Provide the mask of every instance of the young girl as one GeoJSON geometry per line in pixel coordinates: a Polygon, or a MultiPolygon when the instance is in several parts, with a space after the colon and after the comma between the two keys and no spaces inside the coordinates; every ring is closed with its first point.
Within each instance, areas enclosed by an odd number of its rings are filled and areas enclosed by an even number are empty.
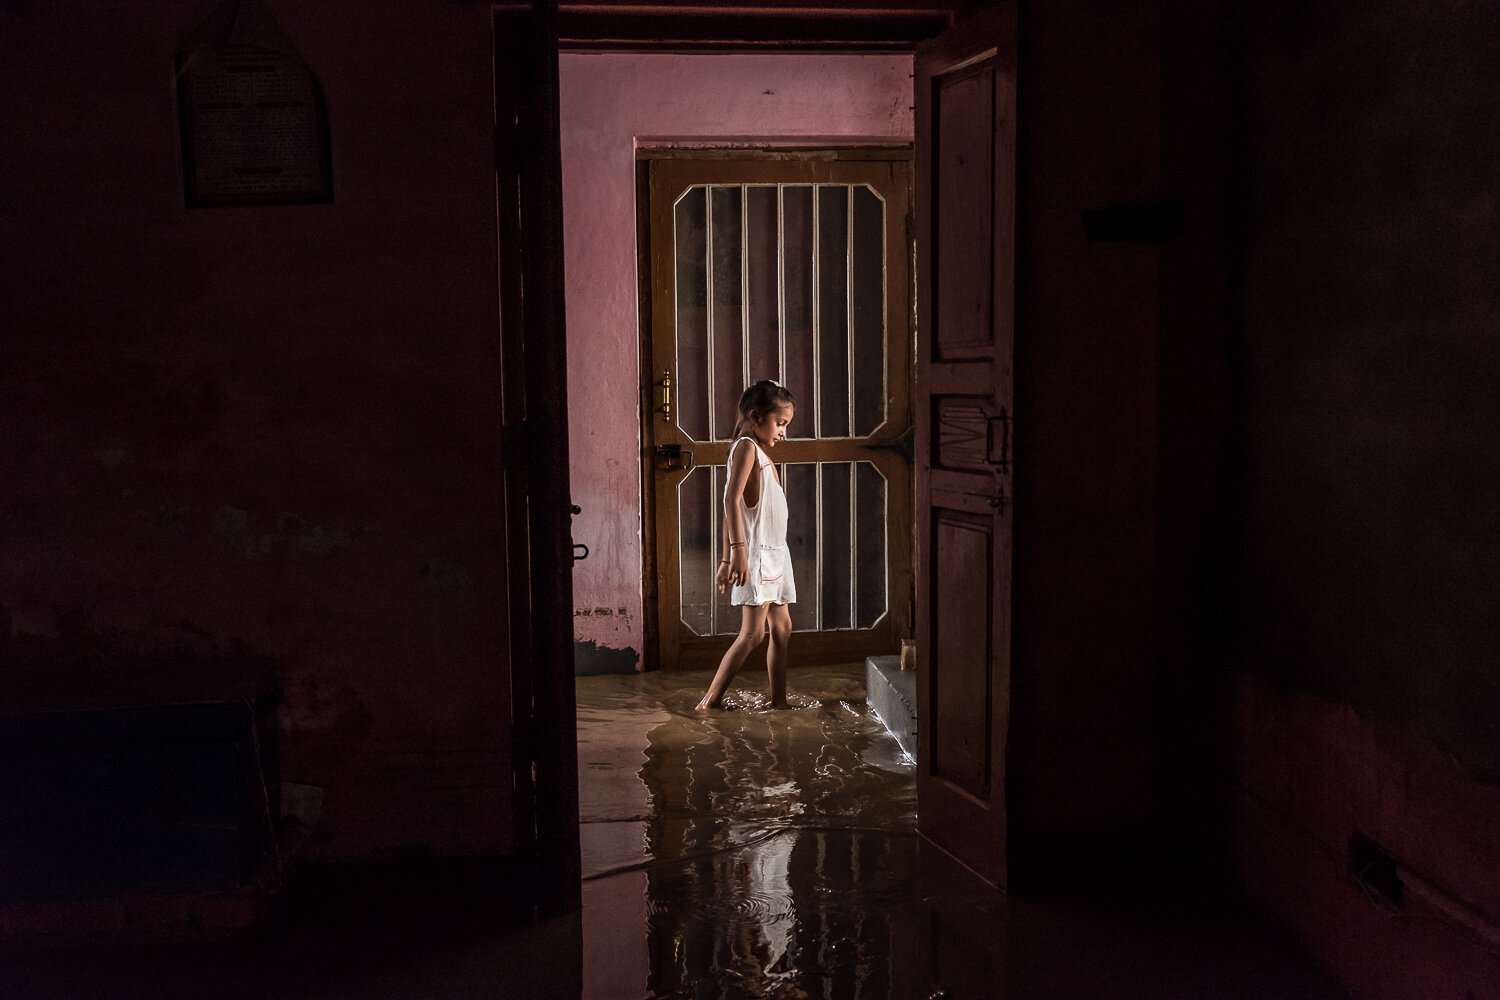
{"type": "Polygon", "coordinates": [[[734,441],[730,448],[724,502],[724,558],[717,567],[716,584],[720,594],[732,586],[731,603],[743,607],[739,636],[726,652],[699,709],[720,708],[725,690],[750,652],[763,641],[769,620],[771,640],[767,661],[772,708],[786,708],[787,647],[792,629],[788,605],[795,601],[795,589],[787,539],[787,503],[775,467],[767,454],[783,437],[794,415],[794,397],[785,387],[765,379],[748,388],[741,397],[734,441]]]}

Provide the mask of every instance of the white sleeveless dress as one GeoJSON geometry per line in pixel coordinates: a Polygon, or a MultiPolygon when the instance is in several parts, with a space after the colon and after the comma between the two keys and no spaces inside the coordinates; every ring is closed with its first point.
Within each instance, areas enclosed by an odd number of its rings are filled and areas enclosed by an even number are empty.
{"type": "Polygon", "coordinates": [[[747,507],[742,496],[731,503],[727,472],[724,505],[726,516],[736,510],[741,520],[748,564],[746,583],[732,587],[731,605],[791,604],[796,600],[793,572],[787,540],[788,507],[784,492],[776,476],[770,459],[754,440],[743,436],[731,446],[727,468],[732,471],[735,449],[748,440],[755,449],[757,467],[751,474],[760,476],[759,500],[754,507],[747,507]]]}

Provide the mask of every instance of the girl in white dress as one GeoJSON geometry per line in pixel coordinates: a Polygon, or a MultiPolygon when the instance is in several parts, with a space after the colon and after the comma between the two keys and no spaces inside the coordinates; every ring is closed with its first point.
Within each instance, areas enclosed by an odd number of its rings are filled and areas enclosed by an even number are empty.
{"type": "Polygon", "coordinates": [[[787,648],[792,629],[788,605],[795,602],[795,586],[787,539],[787,504],[775,466],[767,454],[784,436],[794,414],[794,397],[783,385],[764,379],[743,392],[739,405],[739,417],[728,459],[724,506],[724,558],[717,567],[716,584],[720,594],[731,588],[731,604],[743,607],[740,633],[726,652],[699,709],[719,708],[727,687],[752,650],[764,640],[768,622],[771,641],[767,656],[771,707],[786,707],[787,648]]]}

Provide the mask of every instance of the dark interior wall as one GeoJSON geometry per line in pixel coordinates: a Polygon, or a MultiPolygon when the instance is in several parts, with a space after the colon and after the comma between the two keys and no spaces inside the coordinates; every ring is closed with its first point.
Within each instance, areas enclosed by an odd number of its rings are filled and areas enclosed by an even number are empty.
{"type": "Polygon", "coordinates": [[[1500,922],[1500,644],[1494,617],[1500,590],[1496,372],[1500,367],[1500,284],[1494,280],[1500,232],[1495,183],[1500,137],[1491,124],[1500,108],[1500,13],[1485,5],[1380,3],[1260,4],[1236,26],[1237,183],[1233,530],[1237,625],[1227,652],[1236,670],[1230,728],[1235,785],[1230,844],[1246,884],[1367,996],[1483,995],[1500,976],[1461,926],[1500,922]],[[1348,842],[1357,832],[1379,847],[1411,886],[1429,885],[1453,905],[1444,916],[1410,890],[1392,911],[1378,909],[1343,872],[1360,861],[1348,842]]]}
{"type": "Polygon", "coordinates": [[[1150,824],[1153,798],[1156,544],[1158,341],[1161,247],[1151,240],[1090,241],[1083,222],[1084,211],[1155,202],[1161,193],[1159,14],[1155,4],[1109,5],[1076,2],[1021,6],[1018,97],[1015,403],[1014,701],[1012,709],[1012,815],[1035,834],[1141,828],[1150,824]]]}
{"type": "Polygon", "coordinates": [[[1261,669],[1404,722],[1458,755],[1475,774],[1500,779],[1500,635],[1497,630],[1500,464],[1494,461],[1500,406],[1493,379],[1500,366],[1500,284],[1494,280],[1500,237],[1495,185],[1500,136],[1489,124],[1500,109],[1500,15],[1480,4],[1429,8],[1385,3],[1326,5],[1314,16],[1291,4],[1274,4],[1247,20],[1243,79],[1244,255],[1240,270],[1243,621],[1245,649],[1261,669]]]}
{"type": "Polygon", "coordinates": [[[1218,712],[1220,673],[1211,667],[1223,646],[1230,582],[1224,544],[1227,495],[1226,428],[1229,412],[1229,205],[1226,195],[1230,165],[1228,33],[1223,4],[1214,0],[1164,0],[1162,22],[1162,194],[1170,211],[1179,212],[1180,226],[1162,243],[1161,318],[1157,348],[1158,388],[1156,625],[1158,671],[1153,681],[1160,738],[1154,775],[1157,828],[1171,844],[1198,850],[1213,780],[1193,764],[1224,729],[1218,712]]]}
{"type": "MultiPolygon", "coordinates": [[[[0,660],[54,677],[76,702],[109,700],[99,672],[131,670],[150,694],[160,661],[196,674],[195,695],[211,695],[225,660],[271,663],[283,692],[279,712],[283,778],[327,788],[318,848],[329,858],[385,857],[408,851],[468,853],[509,849],[508,703],[499,436],[492,43],[487,5],[378,0],[351,17],[317,5],[272,4],[274,14],[320,80],[329,110],[336,200],[326,205],[185,209],[174,84],[174,50],[215,4],[181,0],[111,9],[21,0],[0,5],[0,97],[7,139],[0,165],[0,285],[0,660]]],[[[161,672],[161,697],[183,692],[161,672]]]]}

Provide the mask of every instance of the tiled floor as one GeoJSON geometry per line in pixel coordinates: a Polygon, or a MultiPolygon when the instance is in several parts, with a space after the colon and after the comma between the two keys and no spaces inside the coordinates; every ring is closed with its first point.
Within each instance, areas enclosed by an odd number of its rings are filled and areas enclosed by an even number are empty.
{"type": "Polygon", "coordinates": [[[768,712],[753,676],[722,712],[692,711],[709,675],[598,676],[578,680],[584,913],[530,927],[505,920],[505,882],[484,866],[325,873],[289,894],[281,913],[244,937],[213,945],[0,953],[0,996],[8,1000],[242,1000],[394,1000],[730,998],[772,997],[1054,1000],[1334,1000],[1340,995],[1274,932],[1222,900],[1200,893],[1165,893],[1143,879],[1103,882],[1038,898],[1007,897],[990,890],[916,837],[913,765],[864,709],[862,667],[793,670],[790,710],[768,712]]]}

